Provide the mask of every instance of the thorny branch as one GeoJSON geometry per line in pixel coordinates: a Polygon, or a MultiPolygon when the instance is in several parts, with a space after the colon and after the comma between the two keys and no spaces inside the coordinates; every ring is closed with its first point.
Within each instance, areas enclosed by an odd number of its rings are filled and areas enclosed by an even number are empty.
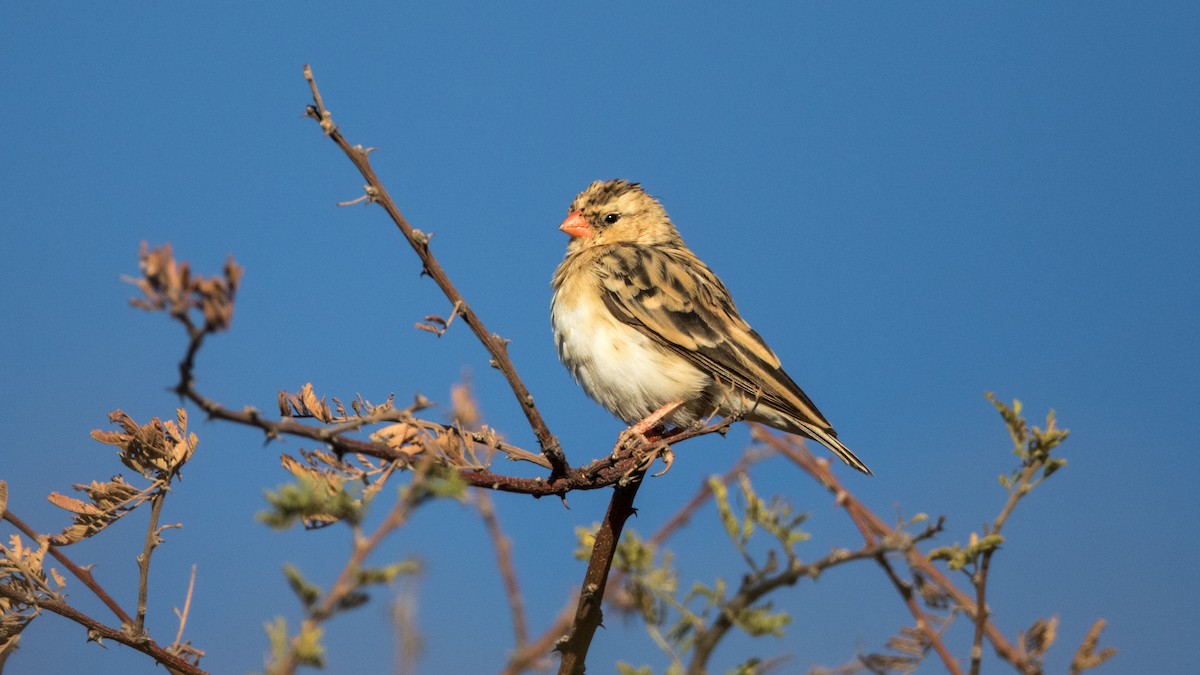
{"type": "Polygon", "coordinates": [[[137,559],[139,570],[139,584],[136,629],[139,633],[145,630],[145,617],[147,610],[148,582],[151,557],[159,542],[160,536],[158,525],[166,493],[159,489],[151,498],[151,514],[146,535],[143,552],[137,559]]]}
{"type": "Polygon", "coordinates": [[[631,481],[616,486],[604,519],[595,536],[595,541],[579,597],[578,606],[570,633],[561,640],[556,648],[563,654],[558,675],[582,675],[585,671],[586,657],[593,637],[602,620],[602,604],[609,573],[625,522],[634,512],[633,503],[645,472],[641,471],[633,476],[631,481]]]}
{"type": "Polygon", "coordinates": [[[430,235],[412,227],[401,213],[370,164],[368,155],[371,150],[351,145],[333,122],[330,112],[325,106],[310,67],[305,64],[304,73],[312,91],[314,103],[308,106],[306,114],[318,122],[323,130],[351,160],[367,182],[366,199],[382,206],[422,261],[424,272],[434,280],[490,354],[494,365],[503,373],[519,403],[552,469],[551,480],[567,474],[569,466],[557,438],[552,434],[535,405],[533,397],[519,376],[509,357],[506,340],[488,330],[454,285],[429,248],[430,235]]]}
{"type": "Polygon", "coordinates": [[[71,620],[87,628],[89,640],[96,641],[107,639],[120,643],[146,654],[173,671],[187,675],[207,675],[206,671],[190,663],[183,658],[163,648],[147,636],[136,636],[108,626],[79,611],[65,602],[52,598],[32,598],[5,584],[0,584],[0,596],[18,604],[47,610],[71,620]]]}
{"type": "MultiPolygon", "coordinates": [[[[514,653],[504,671],[504,675],[514,675],[533,668],[544,656],[571,628],[578,602],[574,599],[565,607],[552,625],[536,640],[514,653]]],[[[676,532],[685,526],[698,509],[712,497],[711,489],[705,480],[694,496],[675,513],[647,542],[650,546],[659,547],[676,532]]],[[[720,477],[720,481],[726,485],[731,482],[751,465],[763,458],[763,454],[748,449],[728,472],[720,477]]],[[[624,574],[619,570],[611,573],[606,586],[606,601],[623,607],[624,601],[618,597],[624,574]]]]}
{"type": "MultiPolygon", "coordinates": [[[[210,303],[231,310],[231,303],[200,298],[187,306],[206,308],[206,320],[202,327],[183,312],[171,312],[188,327],[191,340],[180,370],[179,392],[214,417],[260,428],[271,438],[289,435],[311,439],[331,447],[338,455],[353,454],[390,460],[401,466],[411,466],[412,455],[398,452],[382,443],[347,436],[368,424],[390,420],[416,424],[434,433],[499,450],[510,457],[542,457],[498,441],[497,437],[417,419],[412,415],[419,407],[381,412],[376,409],[365,417],[329,425],[328,416],[307,415],[325,421],[326,425],[306,424],[293,417],[270,419],[253,409],[231,410],[205,397],[195,389],[192,371],[199,348],[206,336],[227,326],[227,317],[213,321],[207,317],[210,303]]],[[[618,486],[610,506],[610,530],[622,512],[632,511],[631,477],[646,469],[646,460],[667,449],[662,439],[633,448],[618,442],[616,451],[583,467],[569,468],[559,477],[529,479],[493,473],[488,466],[449,463],[464,482],[477,487],[539,496],[564,495],[571,490],[618,486]]],[[[825,463],[807,454],[798,460],[795,444],[756,430],[756,438],[797,462],[831,491],[861,532],[867,545],[904,540],[905,534],[889,527],[842,488],[825,463]]],[[[565,669],[580,667],[587,648],[584,637],[590,640],[599,621],[599,602],[588,596],[597,590],[596,579],[606,580],[612,554],[601,547],[594,551],[573,628],[563,644],[565,669]]],[[[923,640],[941,659],[952,674],[958,667],[913,596],[909,584],[900,579],[887,558],[876,557],[914,617],[923,640]]],[[[976,616],[976,604],[949,581],[916,546],[908,546],[905,553],[909,566],[942,590],[967,613],[976,616]]],[[[984,617],[984,633],[1002,658],[1025,672],[1032,672],[1033,664],[984,617]]],[[[732,421],[724,420],[707,426],[687,428],[671,435],[665,442],[673,444],[703,434],[724,432],[732,421]]],[[[533,662],[531,649],[518,649],[510,666],[533,662]]]]}

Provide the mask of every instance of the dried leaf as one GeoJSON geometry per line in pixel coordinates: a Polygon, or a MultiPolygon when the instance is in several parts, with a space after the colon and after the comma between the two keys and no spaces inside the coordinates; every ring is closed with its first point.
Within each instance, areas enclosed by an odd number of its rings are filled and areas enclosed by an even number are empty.
{"type": "Polygon", "coordinates": [[[48,497],[49,501],[56,506],[63,509],[77,514],[96,515],[103,513],[102,510],[93,505],[71,497],[53,491],[48,497]]]}
{"type": "Polygon", "coordinates": [[[52,537],[52,543],[57,546],[66,546],[77,543],[87,537],[90,529],[87,525],[80,524],[76,524],[69,527],[61,533],[52,537]]]}
{"type": "Polygon", "coordinates": [[[412,441],[417,436],[418,430],[415,426],[402,422],[389,425],[377,430],[370,435],[370,440],[377,443],[381,443],[393,449],[398,449],[412,441]]]}

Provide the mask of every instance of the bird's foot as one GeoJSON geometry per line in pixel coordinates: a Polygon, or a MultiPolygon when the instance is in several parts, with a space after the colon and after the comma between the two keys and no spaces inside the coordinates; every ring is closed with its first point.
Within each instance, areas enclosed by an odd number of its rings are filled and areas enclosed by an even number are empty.
{"type": "Polygon", "coordinates": [[[617,460],[624,456],[636,453],[640,450],[653,444],[661,438],[665,430],[661,424],[643,431],[637,428],[641,425],[634,425],[622,431],[614,448],[611,456],[611,460],[617,460]]]}
{"type": "Polygon", "coordinates": [[[651,467],[656,460],[661,458],[666,466],[660,471],[651,477],[659,477],[667,473],[673,465],[675,457],[671,446],[660,438],[647,445],[635,448],[632,453],[635,460],[634,464],[625,472],[620,480],[622,484],[629,482],[633,477],[642,475],[651,467]]]}
{"type": "Polygon", "coordinates": [[[621,433],[612,455],[612,459],[618,459],[620,455],[627,451],[632,452],[641,447],[652,444],[664,437],[665,427],[662,420],[683,405],[683,400],[668,403],[652,413],[644,419],[628,428],[621,433]]]}

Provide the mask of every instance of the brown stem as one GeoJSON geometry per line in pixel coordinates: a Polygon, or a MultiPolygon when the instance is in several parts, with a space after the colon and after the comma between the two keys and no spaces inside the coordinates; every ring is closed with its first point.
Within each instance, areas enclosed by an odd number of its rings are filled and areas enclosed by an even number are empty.
{"type": "Polygon", "coordinates": [[[424,271],[434,280],[490,354],[494,364],[504,375],[538,440],[542,451],[552,466],[551,478],[565,474],[569,467],[557,438],[552,434],[535,405],[533,397],[518,375],[508,355],[507,341],[489,331],[453,284],[443,268],[430,251],[428,235],[413,228],[401,213],[370,165],[368,149],[351,145],[341,134],[324,105],[310,67],[305,64],[304,75],[312,91],[314,103],[307,108],[307,115],[318,121],[325,132],[349,158],[367,182],[368,200],[381,204],[423,263],[424,271]]]}
{"type": "Polygon", "coordinates": [[[581,675],[585,672],[586,656],[595,632],[602,620],[602,603],[609,573],[625,522],[634,511],[633,503],[645,473],[641,471],[632,475],[629,480],[616,486],[604,519],[595,536],[595,541],[580,593],[578,606],[570,633],[557,647],[562,654],[558,675],[581,675]]]}
{"type": "Polygon", "coordinates": [[[986,601],[986,578],[991,556],[985,552],[980,566],[972,577],[976,594],[975,603],[976,611],[974,617],[974,631],[970,656],[969,675],[980,675],[983,653],[983,643],[985,628],[988,622],[989,613],[986,601]]]}
{"type": "Polygon", "coordinates": [[[148,655],[171,670],[188,675],[208,675],[205,671],[163,648],[146,636],[133,636],[101,623],[77,610],[66,603],[52,598],[35,598],[27,596],[8,585],[0,585],[0,595],[14,602],[47,610],[71,620],[87,628],[89,640],[108,639],[127,646],[148,655]]]}
{"type": "MultiPolygon", "coordinates": [[[[48,552],[86,586],[90,590],[113,612],[123,625],[134,625],[134,620],[97,581],[90,570],[77,565],[56,546],[51,544],[48,552]]],[[[16,516],[10,509],[4,511],[4,518],[32,539],[37,540],[41,535],[34,530],[16,516]]]]}
{"type": "MultiPolygon", "coordinates": [[[[554,642],[570,629],[573,615],[572,608],[568,605],[555,623],[551,626],[536,640],[514,653],[504,671],[503,675],[515,675],[535,667],[538,661],[554,646],[554,642]]],[[[669,519],[646,543],[653,547],[660,547],[677,531],[685,526],[698,509],[711,498],[712,492],[706,480],[694,496],[669,519]]],[[[721,476],[720,481],[727,485],[749,466],[762,458],[762,454],[747,449],[731,469],[721,476]]],[[[619,571],[610,573],[606,588],[613,588],[619,586],[624,575],[619,571]]]]}
{"type": "Polygon", "coordinates": [[[143,633],[147,606],[149,568],[152,553],[157,546],[158,530],[158,523],[165,498],[165,491],[159,490],[151,498],[151,515],[145,540],[143,553],[138,557],[139,575],[139,584],[136,626],[137,633],[143,633]]]}

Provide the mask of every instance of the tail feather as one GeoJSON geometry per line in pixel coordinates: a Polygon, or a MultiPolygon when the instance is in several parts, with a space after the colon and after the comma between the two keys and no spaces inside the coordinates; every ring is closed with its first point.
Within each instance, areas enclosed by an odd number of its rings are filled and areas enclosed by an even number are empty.
{"type": "Polygon", "coordinates": [[[833,452],[845,463],[859,471],[869,475],[873,475],[869,468],[847,447],[841,442],[831,430],[826,430],[810,424],[801,423],[800,433],[820,443],[833,452]]]}

